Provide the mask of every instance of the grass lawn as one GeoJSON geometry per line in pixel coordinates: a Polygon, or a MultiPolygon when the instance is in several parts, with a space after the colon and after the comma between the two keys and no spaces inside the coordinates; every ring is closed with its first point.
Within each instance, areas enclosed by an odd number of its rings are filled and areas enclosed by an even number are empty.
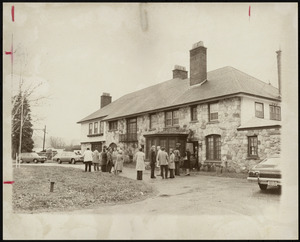
{"type": "Polygon", "coordinates": [[[151,186],[143,182],[107,173],[95,172],[83,172],[83,170],[75,168],[33,166],[35,165],[18,168],[13,170],[14,179],[13,190],[13,207],[14,211],[19,212],[31,213],[57,211],[62,211],[89,208],[95,208],[100,205],[132,202],[143,199],[152,195],[155,191],[151,186]],[[50,179],[54,179],[55,183],[54,188],[54,192],[50,192],[50,179]]]}

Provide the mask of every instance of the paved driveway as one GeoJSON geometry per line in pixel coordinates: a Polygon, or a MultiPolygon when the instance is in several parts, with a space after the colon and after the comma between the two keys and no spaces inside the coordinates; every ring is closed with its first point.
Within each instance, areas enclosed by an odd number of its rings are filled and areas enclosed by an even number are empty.
{"type": "MultiPolygon", "coordinates": [[[[95,223],[86,222],[86,226],[90,226],[90,230],[96,238],[108,237],[117,239],[132,238],[174,239],[178,238],[219,239],[229,238],[234,239],[267,239],[294,238],[295,226],[291,226],[291,220],[285,220],[289,215],[286,210],[280,209],[281,195],[279,189],[260,190],[257,184],[250,183],[245,179],[208,176],[196,172],[187,177],[182,176],[171,179],[162,180],[158,175],[156,179],[150,179],[150,171],[144,171],[143,181],[152,184],[158,191],[156,196],[134,203],[114,205],[104,205],[94,209],[84,209],[63,213],[71,215],[73,223],[76,217],[80,221],[86,216],[95,223]],[[107,227],[97,227],[97,222],[103,226],[103,221],[108,221],[107,227]]],[[[134,169],[125,167],[121,176],[136,179],[136,173],[134,169]]],[[[72,165],[66,164],[46,163],[37,165],[48,166],[57,166],[84,168],[83,164],[72,165]]],[[[81,227],[74,227],[72,234],[86,234],[86,230],[81,227]]],[[[69,223],[65,221],[58,225],[61,229],[69,223]]]]}
{"type": "MultiPolygon", "coordinates": [[[[263,214],[270,209],[278,210],[280,203],[280,190],[276,188],[263,191],[260,190],[257,184],[253,183],[249,183],[246,179],[221,177],[202,175],[196,172],[192,172],[190,176],[177,176],[173,179],[163,179],[159,176],[155,179],[150,179],[150,170],[145,170],[143,176],[143,182],[146,182],[154,186],[158,192],[156,196],[135,203],[105,206],[94,209],[89,209],[77,210],[70,213],[106,213],[110,214],[121,213],[173,214],[196,215],[194,214],[221,215],[227,214],[238,215],[259,215],[263,214]]],[[[124,167],[123,172],[119,175],[133,179],[136,179],[136,173],[135,169],[124,167]]],[[[39,165],[46,166],[60,166],[84,169],[84,164],[78,164],[74,165],[68,164],[47,163],[39,165]]]]}

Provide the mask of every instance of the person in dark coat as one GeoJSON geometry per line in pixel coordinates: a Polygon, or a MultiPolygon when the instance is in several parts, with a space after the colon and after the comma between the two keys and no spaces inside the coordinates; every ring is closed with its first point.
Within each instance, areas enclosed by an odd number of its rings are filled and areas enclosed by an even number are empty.
{"type": "Polygon", "coordinates": [[[155,174],[156,160],[156,156],[155,147],[154,144],[151,148],[150,155],[150,160],[151,174],[151,178],[154,178],[152,179],[156,178],[155,174]]]}
{"type": "Polygon", "coordinates": [[[175,174],[176,176],[180,176],[180,160],[181,156],[180,153],[179,148],[177,145],[176,148],[173,152],[175,156],[175,174]]]}
{"type": "Polygon", "coordinates": [[[113,167],[112,153],[112,149],[110,146],[107,151],[107,172],[111,173],[112,165],[113,167]]]}
{"type": "Polygon", "coordinates": [[[186,170],[186,174],[184,175],[189,176],[190,176],[190,158],[191,154],[188,148],[186,150],[186,155],[185,153],[186,158],[184,164],[184,166],[186,170]]]}
{"type": "Polygon", "coordinates": [[[106,150],[104,147],[103,150],[101,154],[101,170],[102,172],[106,172],[107,170],[106,171],[107,163],[107,155],[106,150]]]}

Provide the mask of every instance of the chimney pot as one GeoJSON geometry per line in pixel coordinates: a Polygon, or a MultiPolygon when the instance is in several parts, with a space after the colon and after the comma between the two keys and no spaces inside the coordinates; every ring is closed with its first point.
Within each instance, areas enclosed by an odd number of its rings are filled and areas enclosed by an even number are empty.
{"type": "Polygon", "coordinates": [[[198,47],[204,47],[203,41],[200,41],[198,42],[194,44],[193,43],[192,49],[194,49],[198,47]]]}
{"type": "Polygon", "coordinates": [[[109,93],[106,93],[104,91],[100,98],[100,108],[102,108],[111,103],[112,99],[112,98],[109,93]]]}

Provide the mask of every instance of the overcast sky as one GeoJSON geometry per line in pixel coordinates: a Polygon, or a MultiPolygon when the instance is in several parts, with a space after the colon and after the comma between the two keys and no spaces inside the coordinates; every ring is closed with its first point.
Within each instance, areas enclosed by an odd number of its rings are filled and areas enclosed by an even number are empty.
{"type": "MultiPolygon", "coordinates": [[[[14,89],[22,68],[22,75],[27,83],[44,82],[37,92],[48,97],[37,107],[32,108],[33,115],[39,116],[39,121],[34,123],[34,128],[42,128],[47,124],[48,136],[64,137],[68,140],[80,140],[80,126],[76,122],[98,109],[100,104],[100,95],[104,92],[111,93],[113,101],[123,95],[136,90],[171,79],[174,65],[184,65],[189,72],[189,51],[194,43],[202,40],[207,48],[207,65],[208,71],[227,66],[232,66],[267,83],[278,86],[277,76],[276,51],[281,47],[283,59],[283,85],[295,85],[298,64],[289,60],[297,60],[297,4],[273,4],[225,3],[203,4],[191,3],[185,4],[109,4],[99,3],[63,4],[21,3],[15,4],[15,23],[11,17],[11,3],[4,3],[3,8],[3,47],[7,52],[10,48],[12,35],[15,49],[14,72],[14,89]],[[251,15],[249,19],[249,8],[251,4],[251,15]]],[[[10,73],[11,69],[9,56],[4,56],[4,82],[11,83],[10,73]]],[[[5,94],[10,95],[9,89],[11,85],[6,85],[5,94]]]]}

